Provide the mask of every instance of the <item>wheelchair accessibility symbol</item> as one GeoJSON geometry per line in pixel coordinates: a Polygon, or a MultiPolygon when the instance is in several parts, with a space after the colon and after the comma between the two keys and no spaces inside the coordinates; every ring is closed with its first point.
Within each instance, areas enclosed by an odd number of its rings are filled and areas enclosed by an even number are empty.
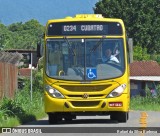
{"type": "Polygon", "coordinates": [[[97,78],[97,72],[96,68],[87,68],[87,76],[89,79],[93,79],[97,78]]]}

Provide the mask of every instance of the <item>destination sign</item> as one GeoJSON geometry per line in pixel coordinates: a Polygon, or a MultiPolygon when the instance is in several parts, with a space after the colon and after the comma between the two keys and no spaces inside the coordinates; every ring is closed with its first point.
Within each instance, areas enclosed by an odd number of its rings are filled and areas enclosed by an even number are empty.
{"type": "Polygon", "coordinates": [[[63,32],[71,32],[76,31],[74,32],[79,31],[90,31],[88,32],[92,31],[96,32],[97,31],[104,31],[104,27],[103,29],[104,25],[64,25],[63,28],[63,32]]]}
{"type": "Polygon", "coordinates": [[[63,23],[61,22],[59,23],[53,23],[49,24],[48,28],[48,32],[47,35],[50,36],[60,36],[65,35],[63,36],[70,35],[122,35],[122,28],[120,24],[116,22],[67,22],[63,23]]]}

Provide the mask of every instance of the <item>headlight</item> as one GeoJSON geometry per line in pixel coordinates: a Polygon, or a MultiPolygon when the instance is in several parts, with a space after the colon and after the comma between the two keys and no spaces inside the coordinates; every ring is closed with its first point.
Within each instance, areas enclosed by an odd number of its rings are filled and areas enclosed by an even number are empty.
{"type": "Polygon", "coordinates": [[[45,88],[50,95],[56,98],[64,98],[64,96],[56,89],[48,85],[46,85],[45,88]]]}
{"type": "Polygon", "coordinates": [[[123,84],[121,85],[112,91],[107,97],[110,98],[117,97],[121,95],[125,89],[126,88],[126,84],[123,84]]]}

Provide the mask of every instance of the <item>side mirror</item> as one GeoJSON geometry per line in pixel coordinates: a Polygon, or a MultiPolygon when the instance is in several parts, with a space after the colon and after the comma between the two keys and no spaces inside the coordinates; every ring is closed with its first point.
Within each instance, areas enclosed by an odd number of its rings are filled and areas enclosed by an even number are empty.
{"type": "Polygon", "coordinates": [[[39,58],[43,56],[43,46],[40,41],[39,43],[38,41],[37,46],[37,57],[39,57],[39,58]]]}

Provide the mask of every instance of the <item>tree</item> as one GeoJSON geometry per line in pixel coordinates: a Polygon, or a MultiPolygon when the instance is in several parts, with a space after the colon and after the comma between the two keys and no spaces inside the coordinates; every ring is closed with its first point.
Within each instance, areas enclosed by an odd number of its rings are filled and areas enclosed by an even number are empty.
{"type": "Polygon", "coordinates": [[[139,45],[143,48],[147,48],[148,53],[152,53],[156,51],[156,53],[160,53],[160,8],[160,4],[159,0],[111,0],[102,0],[98,2],[97,2],[95,6],[94,11],[96,13],[101,14],[105,17],[119,18],[123,19],[124,23],[125,23],[127,32],[129,37],[132,37],[134,40],[134,45],[139,45]]]}
{"type": "Polygon", "coordinates": [[[8,30],[12,32],[22,31],[23,30],[23,26],[22,22],[17,22],[19,23],[14,23],[9,26],[8,25],[8,30]]]}
{"type": "Polygon", "coordinates": [[[41,36],[44,32],[44,26],[43,26],[36,20],[33,19],[28,21],[23,24],[22,22],[14,23],[8,26],[0,25],[0,29],[3,29],[3,31],[0,30],[0,36],[2,32],[3,36],[4,34],[3,42],[4,46],[3,49],[27,49],[36,48],[37,41],[41,38],[42,38],[41,36]]]}
{"type": "Polygon", "coordinates": [[[10,32],[5,25],[4,25],[0,23],[0,50],[3,50],[6,46],[7,42],[8,44],[8,40],[10,33],[10,32]]]}
{"type": "Polygon", "coordinates": [[[150,59],[150,55],[148,54],[147,53],[147,49],[145,48],[140,47],[142,46],[134,46],[134,47],[133,51],[134,49],[133,55],[133,59],[136,60],[140,61],[145,60],[149,60],[150,59]]]}

